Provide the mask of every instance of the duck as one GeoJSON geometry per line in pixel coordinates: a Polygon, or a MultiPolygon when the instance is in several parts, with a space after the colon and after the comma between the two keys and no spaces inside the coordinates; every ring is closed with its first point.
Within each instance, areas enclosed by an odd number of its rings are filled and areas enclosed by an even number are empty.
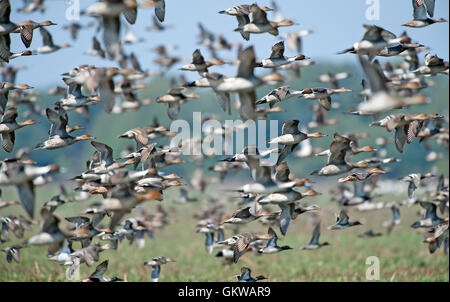
{"type": "Polygon", "coordinates": [[[18,112],[15,107],[11,107],[5,110],[0,125],[0,131],[2,143],[2,147],[6,152],[11,153],[13,150],[15,142],[15,131],[24,127],[32,125],[37,122],[34,120],[27,120],[23,122],[15,122],[18,116],[18,112]]]}
{"type": "Polygon", "coordinates": [[[255,104],[258,105],[265,104],[269,104],[269,107],[272,108],[278,103],[286,100],[296,95],[301,94],[301,91],[297,91],[290,89],[292,88],[288,85],[284,86],[281,86],[274,89],[264,96],[258,100],[257,100],[255,104]]]}
{"type": "Polygon", "coordinates": [[[444,60],[440,58],[436,55],[432,55],[429,53],[427,53],[424,58],[425,62],[425,65],[421,66],[411,72],[426,75],[435,75],[439,73],[446,74],[448,75],[449,71],[449,62],[444,60]]]}
{"type": "MultiPolygon", "coordinates": [[[[125,23],[125,34],[123,39],[121,42],[124,46],[125,44],[128,45],[135,44],[146,41],[142,38],[138,38],[133,31],[130,26],[125,23]]],[[[125,59],[124,57],[123,59],[125,59]]]]}
{"type": "Polygon", "coordinates": [[[328,159],[327,164],[323,167],[317,170],[315,170],[310,174],[313,175],[327,176],[338,175],[347,172],[355,168],[368,168],[368,163],[361,161],[356,163],[346,162],[345,159],[347,152],[351,151],[351,141],[348,137],[335,133],[333,137],[333,141],[331,144],[329,149],[324,152],[315,155],[327,155],[328,159]]]}
{"type": "Polygon", "coordinates": [[[39,28],[40,29],[50,26],[53,26],[58,25],[49,20],[39,23],[29,20],[16,25],[18,26],[16,28],[13,32],[16,33],[20,33],[21,39],[26,48],[28,48],[31,46],[33,35],[34,30],[39,28]]]}
{"type": "Polygon", "coordinates": [[[0,249],[3,253],[4,251],[6,255],[6,260],[9,264],[10,263],[14,260],[17,263],[19,263],[21,259],[20,256],[20,250],[27,247],[27,245],[23,243],[22,244],[18,244],[13,246],[7,246],[0,249]]]}
{"type": "Polygon", "coordinates": [[[418,202],[422,208],[426,210],[426,211],[422,219],[413,223],[411,226],[413,228],[419,228],[434,227],[444,222],[444,219],[441,218],[437,216],[437,207],[435,203],[429,202],[420,201],[418,202]]]}
{"type": "Polygon", "coordinates": [[[288,48],[292,51],[296,51],[300,53],[302,52],[302,38],[305,36],[313,33],[313,30],[302,30],[298,31],[294,31],[282,36],[284,40],[286,40],[288,48]]]}
{"type": "Polygon", "coordinates": [[[278,28],[281,27],[291,26],[295,23],[291,20],[271,21],[270,22],[267,18],[266,12],[257,5],[253,3],[250,7],[251,18],[251,22],[247,23],[243,23],[237,27],[234,31],[255,34],[260,34],[268,32],[270,34],[276,36],[279,34],[278,28]]]}
{"type": "MultiPolygon", "coordinates": [[[[209,223],[197,230],[197,233],[203,233],[205,236],[205,249],[208,254],[212,254],[214,247],[217,247],[217,243],[216,245],[214,241],[214,236],[216,232],[218,229],[216,225],[212,223],[209,223]]],[[[224,238],[220,239],[223,240],[223,239],[224,238]]]]}
{"type": "Polygon", "coordinates": [[[51,213],[52,212],[53,213],[58,207],[64,204],[72,202],[67,198],[67,197],[62,186],[63,185],[60,186],[61,192],[61,193],[52,197],[49,201],[46,201],[43,205],[43,207],[48,207],[51,213]]]}
{"type": "Polygon", "coordinates": [[[236,210],[231,216],[231,217],[221,223],[224,224],[246,224],[250,222],[258,219],[264,216],[269,215],[271,214],[269,213],[265,213],[262,208],[263,207],[259,204],[258,199],[263,196],[258,196],[260,197],[255,198],[253,205],[236,210]]]}
{"type": "Polygon", "coordinates": [[[198,200],[198,198],[190,198],[188,195],[188,191],[184,188],[180,188],[180,195],[179,199],[175,202],[182,204],[193,202],[197,202],[198,200]]]}
{"type": "Polygon", "coordinates": [[[124,16],[128,23],[132,24],[136,23],[138,3],[134,0],[127,1],[127,0],[108,0],[100,2],[96,2],[81,12],[82,15],[100,16],[102,18],[104,31],[103,34],[103,41],[109,57],[114,60],[120,55],[121,44],[119,36],[120,32],[121,22],[119,17],[123,13],[124,16]]]}
{"type": "Polygon", "coordinates": [[[165,18],[165,0],[152,0],[154,4],[155,8],[155,16],[158,18],[159,22],[164,22],[165,18]]]}
{"type": "Polygon", "coordinates": [[[309,196],[315,196],[321,194],[316,191],[311,189],[303,193],[297,191],[293,189],[285,190],[287,189],[281,190],[280,188],[280,192],[272,193],[266,195],[258,201],[262,204],[272,204],[283,205],[290,204],[294,202],[302,199],[309,196]]]}
{"type": "Polygon", "coordinates": [[[358,235],[359,238],[370,238],[382,236],[382,233],[376,233],[372,230],[369,230],[363,233],[358,235]]]}
{"type": "Polygon", "coordinates": [[[98,56],[104,59],[105,57],[105,52],[102,48],[100,43],[95,36],[92,39],[92,49],[89,50],[85,52],[85,54],[93,56],[98,56]]]}
{"type": "MultiPolygon", "coordinates": [[[[241,27],[245,26],[246,24],[250,23],[250,17],[249,19],[250,9],[251,5],[249,5],[243,4],[245,5],[240,5],[236,6],[223,10],[219,11],[219,14],[226,14],[231,16],[235,16],[238,22],[238,26],[241,27]]],[[[241,35],[244,40],[248,41],[250,37],[250,33],[246,32],[242,29],[243,30],[239,30],[239,31],[241,35]]],[[[271,9],[265,6],[263,6],[259,8],[264,11],[269,11],[273,9],[271,9]]]]}
{"type": "Polygon", "coordinates": [[[75,251],[72,247],[72,242],[68,240],[64,240],[61,247],[56,253],[48,255],[48,260],[51,261],[55,261],[60,263],[63,264],[72,260],[71,254],[75,251]]]}
{"type": "MultiPolygon", "coordinates": [[[[31,56],[36,54],[29,50],[25,50],[27,51],[23,51],[15,53],[10,53],[9,60],[15,59],[19,57],[26,56],[31,56]]],[[[1,46],[2,41],[0,40],[0,48],[1,46]]],[[[1,39],[1,35],[0,38],[1,39]]]]}
{"type": "MultiPolygon", "coordinates": [[[[307,124],[308,128],[313,129],[315,129],[328,126],[335,125],[339,123],[339,120],[335,118],[331,119],[327,119],[328,111],[325,109],[318,103],[310,107],[310,109],[314,112],[312,121],[307,124]]],[[[333,103],[332,106],[336,104],[337,103],[333,103]]]]}
{"type": "Polygon", "coordinates": [[[278,246],[277,243],[278,237],[275,231],[270,227],[269,226],[268,233],[268,234],[272,235],[271,239],[269,239],[265,247],[258,250],[258,253],[263,254],[271,254],[281,252],[281,251],[293,249],[289,246],[278,246]]]}
{"type": "Polygon", "coordinates": [[[385,174],[387,172],[375,167],[375,168],[371,168],[361,172],[355,172],[350,174],[343,178],[338,179],[338,182],[343,183],[350,181],[363,181],[367,179],[373,175],[385,174]]]}
{"type": "Polygon", "coordinates": [[[432,19],[434,14],[435,0],[412,0],[413,10],[413,20],[401,25],[414,28],[420,28],[428,26],[432,24],[438,23],[449,22],[443,18],[432,19]]]}
{"type": "Polygon", "coordinates": [[[432,254],[436,252],[444,242],[444,253],[448,255],[448,243],[449,245],[448,234],[449,224],[448,219],[441,224],[429,229],[425,234],[425,238],[423,242],[429,244],[428,247],[430,254],[432,254]]]}
{"type": "Polygon", "coordinates": [[[320,243],[319,241],[321,224],[319,222],[314,228],[312,237],[309,243],[309,244],[306,245],[302,247],[302,250],[313,250],[326,246],[330,245],[330,243],[326,242],[320,243]]]}
{"type": "Polygon", "coordinates": [[[402,181],[408,182],[408,197],[410,201],[411,204],[415,201],[414,196],[415,191],[418,189],[422,180],[428,178],[433,177],[435,176],[431,173],[423,173],[425,174],[417,173],[412,173],[408,175],[400,178],[398,179],[402,181]]]}
{"type": "Polygon", "coordinates": [[[37,48],[36,52],[39,54],[45,54],[52,53],[60,49],[72,47],[71,46],[70,44],[66,44],[58,45],[54,44],[53,39],[51,35],[45,28],[41,27],[39,29],[43,39],[43,46],[38,48],[37,48]]]}
{"type": "Polygon", "coordinates": [[[64,26],[63,27],[64,30],[68,30],[70,33],[71,37],[73,41],[77,40],[79,31],[83,28],[87,27],[88,26],[84,26],[77,22],[73,22],[64,26]]]}
{"type": "Polygon", "coordinates": [[[84,282],[110,282],[123,281],[123,279],[116,277],[106,278],[102,276],[106,273],[108,266],[109,260],[105,260],[100,264],[96,267],[95,271],[87,278],[81,281],[84,282]]]}
{"type": "Polygon", "coordinates": [[[393,218],[392,220],[383,222],[383,226],[387,228],[387,234],[389,235],[392,231],[395,226],[400,224],[401,220],[400,216],[400,212],[399,203],[395,202],[392,203],[388,204],[387,203],[386,207],[390,208],[393,218]]]}
{"type": "Polygon", "coordinates": [[[98,96],[88,97],[84,95],[81,90],[82,86],[81,84],[75,82],[71,82],[69,78],[63,78],[63,81],[66,83],[67,87],[65,94],[65,97],[61,99],[54,103],[56,107],[60,107],[65,110],[69,111],[73,110],[79,114],[83,115],[86,121],[89,121],[90,117],[89,112],[89,106],[96,103],[100,101],[100,99],[98,96]]]}
{"type": "Polygon", "coordinates": [[[138,150],[147,145],[149,140],[146,129],[145,127],[138,127],[127,131],[117,137],[120,138],[134,139],[136,143],[136,150],[138,150]]]}
{"type": "MultiPolygon", "coordinates": [[[[205,73],[204,75],[207,79],[208,84],[216,94],[219,103],[225,112],[228,107],[228,113],[231,114],[231,106],[229,96],[230,93],[238,93],[240,105],[239,109],[240,115],[243,120],[256,120],[257,116],[256,112],[256,100],[255,89],[264,83],[262,80],[254,75],[254,70],[256,63],[254,49],[251,45],[239,54],[239,62],[238,71],[236,77],[226,77],[220,74],[214,73],[205,73]]],[[[198,81],[190,83],[189,87],[197,87],[198,81]]]]}
{"type": "Polygon", "coordinates": [[[40,213],[43,220],[41,224],[39,233],[29,238],[26,242],[27,245],[48,245],[57,244],[61,242],[66,238],[66,234],[59,228],[60,218],[51,213],[49,209],[45,208],[41,208],[40,213]]]}
{"type": "Polygon", "coordinates": [[[135,72],[131,69],[119,69],[115,67],[110,68],[92,68],[89,70],[89,74],[83,83],[85,88],[93,95],[95,94],[95,90],[98,89],[98,96],[103,104],[104,109],[107,113],[111,113],[114,107],[114,102],[116,95],[114,89],[114,82],[113,78],[119,74],[125,76],[135,72]]]}
{"type": "Polygon", "coordinates": [[[358,55],[360,63],[369,81],[370,87],[370,95],[367,100],[358,105],[358,110],[351,113],[358,115],[376,115],[395,109],[399,109],[408,106],[427,103],[428,99],[423,95],[415,95],[408,97],[402,97],[395,94],[388,89],[387,80],[377,59],[373,64],[370,63],[360,55],[358,55]]]}
{"type": "Polygon", "coordinates": [[[108,250],[112,248],[111,244],[106,244],[102,245],[98,242],[93,244],[74,251],[74,252],[70,254],[71,259],[63,264],[65,265],[69,265],[72,269],[76,269],[81,263],[85,263],[90,268],[95,262],[99,260],[101,252],[108,250]]]}
{"type": "Polygon", "coordinates": [[[348,228],[353,226],[362,225],[362,223],[358,221],[354,221],[350,222],[349,219],[349,217],[344,210],[341,210],[339,215],[336,215],[336,223],[327,228],[330,230],[338,230],[348,228]]]}
{"type": "Polygon", "coordinates": [[[44,13],[46,8],[44,4],[44,0],[31,0],[33,1],[28,1],[24,2],[24,6],[20,8],[17,10],[18,12],[27,13],[32,13],[38,11],[41,13],[44,13]]]}
{"type": "Polygon", "coordinates": [[[378,121],[373,122],[368,126],[374,126],[383,127],[389,132],[395,129],[395,145],[398,152],[403,153],[405,143],[410,144],[413,140],[419,133],[423,126],[426,121],[441,118],[441,114],[406,114],[398,113],[389,115],[382,119],[378,121]]]}
{"type": "Polygon", "coordinates": [[[156,16],[155,15],[152,19],[152,26],[147,27],[148,30],[157,32],[161,32],[167,29],[173,27],[170,25],[164,25],[160,23],[156,16]]]}
{"type": "Polygon", "coordinates": [[[331,110],[332,106],[331,99],[331,95],[338,93],[349,92],[351,92],[351,90],[345,87],[343,87],[335,89],[331,88],[316,87],[314,88],[307,88],[300,90],[298,98],[303,98],[309,100],[318,100],[320,106],[326,110],[328,111],[331,110]]]}
{"type": "Polygon", "coordinates": [[[237,276],[236,277],[237,281],[240,282],[253,282],[269,279],[261,275],[257,275],[259,276],[253,277],[251,275],[251,269],[247,267],[242,267],[241,270],[241,275],[237,276]]]}
{"type": "Polygon", "coordinates": [[[156,100],[157,103],[167,103],[168,105],[167,114],[171,120],[175,120],[178,116],[181,109],[181,105],[185,100],[192,99],[199,99],[201,96],[194,94],[183,94],[184,87],[178,86],[180,87],[174,87],[169,90],[167,94],[157,97],[156,100]]]}
{"type": "Polygon", "coordinates": [[[91,141],[91,145],[100,153],[100,164],[89,171],[86,171],[86,173],[94,173],[98,174],[107,173],[113,170],[121,168],[129,164],[133,164],[135,163],[133,159],[127,161],[123,163],[115,162],[113,158],[113,149],[109,146],[103,143],[96,141],[91,141]]]}
{"type": "Polygon", "coordinates": [[[355,53],[359,55],[368,55],[369,61],[372,61],[379,51],[385,47],[395,44],[402,43],[409,43],[409,37],[402,36],[397,38],[393,33],[381,27],[374,25],[367,25],[363,25],[366,31],[361,41],[353,43],[353,46],[338,53],[338,54],[351,53],[355,53]]]}
{"type": "Polygon", "coordinates": [[[298,128],[300,120],[289,120],[283,122],[282,135],[272,139],[267,142],[270,144],[276,144],[285,145],[279,156],[276,164],[279,165],[289,154],[293,152],[296,147],[303,141],[309,138],[318,138],[327,136],[321,133],[322,132],[317,132],[308,134],[301,132],[298,128]]]}
{"type": "Polygon", "coordinates": [[[2,116],[5,112],[6,107],[8,102],[8,99],[10,91],[15,90],[21,90],[21,91],[30,89],[34,88],[26,84],[16,84],[8,82],[0,82],[0,116],[2,116]]]}
{"type": "Polygon", "coordinates": [[[161,268],[161,264],[162,265],[172,262],[176,262],[177,261],[173,258],[169,258],[164,256],[157,256],[159,257],[155,257],[150,261],[144,262],[144,266],[148,266],[152,267],[152,272],[151,274],[152,282],[158,282],[161,268]]]}
{"type": "Polygon", "coordinates": [[[222,65],[225,63],[224,62],[220,60],[212,61],[205,61],[199,49],[197,49],[193,52],[192,59],[192,60],[190,64],[182,66],[179,70],[192,71],[196,71],[201,75],[206,72],[208,72],[208,67],[215,65],[222,65]]]}
{"type": "Polygon", "coordinates": [[[273,237],[271,236],[273,235],[267,234],[260,235],[248,232],[245,232],[226,239],[217,243],[219,244],[228,245],[233,247],[233,263],[237,263],[240,257],[245,253],[246,253],[249,246],[251,242],[262,239],[263,240],[267,240],[273,237]]]}
{"type": "Polygon", "coordinates": [[[34,222],[26,219],[21,215],[16,216],[6,216],[1,219],[1,225],[2,229],[1,234],[1,241],[5,242],[9,240],[9,233],[10,231],[14,234],[17,239],[23,239],[25,231],[29,231],[32,230],[32,225],[34,222]]]}
{"type": "Polygon", "coordinates": [[[284,41],[279,41],[281,42],[276,43],[272,48],[271,54],[269,58],[256,63],[256,67],[269,68],[276,68],[293,62],[298,61],[309,59],[309,58],[302,54],[300,54],[294,57],[285,57],[284,54],[285,47],[284,46],[284,41]]]}
{"type": "Polygon", "coordinates": [[[71,136],[67,133],[66,128],[68,121],[67,116],[65,117],[56,112],[49,108],[46,108],[46,115],[51,124],[51,127],[49,133],[49,138],[43,142],[36,145],[34,149],[36,150],[38,149],[53,150],[63,148],[71,145],[79,141],[88,140],[94,138],[90,135],[86,134],[75,137],[71,136]]]}
{"type": "Polygon", "coordinates": [[[334,73],[328,72],[324,74],[322,74],[319,76],[318,81],[324,83],[330,83],[332,87],[332,88],[337,89],[339,86],[339,81],[346,79],[352,76],[350,72],[344,72],[334,73]]]}

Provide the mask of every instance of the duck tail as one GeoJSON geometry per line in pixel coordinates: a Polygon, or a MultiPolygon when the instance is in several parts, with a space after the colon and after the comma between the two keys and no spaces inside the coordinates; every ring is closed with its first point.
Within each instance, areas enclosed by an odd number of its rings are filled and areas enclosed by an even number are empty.
{"type": "Polygon", "coordinates": [[[32,149],[31,152],[36,150],[41,149],[44,147],[44,143],[40,143],[36,144],[32,149]]]}
{"type": "Polygon", "coordinates": [[[342,54],[346,53],[353,52],[355,51],[354,47],[350,47],[352,48],[348,48],[344,50],[337,53],[338,54],[342,54]]]}
{"type": "Polygon", "coordinates": [[[264,97],[264,98],[259,99],[261,100],[257,100],[255,104],[258,105],[264,104],[267,103],[267,99],[264,97]]]}

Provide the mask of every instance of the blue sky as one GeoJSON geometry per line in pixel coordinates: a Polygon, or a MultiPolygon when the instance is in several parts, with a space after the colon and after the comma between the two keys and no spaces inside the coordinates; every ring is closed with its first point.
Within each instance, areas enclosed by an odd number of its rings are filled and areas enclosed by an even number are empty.
{"type": "MultiPolygon", "coordinates": [[[[304,53],[316,61],[343,61],[356,62],[354,55],[336,55],[337,52],[350,46],[356,41],[360,40],[364,32],[362,24],[375,24],[383,27],[398,35],[404,30],[416,41],[431,47],[430,52],[448,60],[449,56],[449,46],[448,42],[449,28],[448,23],[440,23],[424,28],[415,29],[402,27],[402,24],[412,19],[412,9],[411,0],[379,0],[380,20],[367,20],[365,16],[370,0],[348,0],[344,1],[328,0],[303,1],[295,0],[279,0],[278,4],[285,18],[294,20],[298,25],[279,29],[281,34],[303,29],[312,29],[315,33],[304,38],[304,53]]],[[[235,17],[217,14],[218,11],[236,5],[253,2],[230,0],[225,1],[195,0],[188,1],[178,0],[166,0],[166,18],[165,23],[174,26],[163,33],[146,31],[145,28],[151,25],[154,9],[141,9],[138,14],[138,20],[132,28],[136,35],[145,39],[144,42],[126,47],[127,54],[132,51],[136,53],[144,69],[157,70],[153,62],[155,55],[149,49],[162,43],[179,47],[170,53],[189,59],[193,51],[199,47],[197,36],[199,32],[197,24],[199,21],[211,31],[223,35],[232,43],[239,42],[246,46],[255,45],[256,55],[260,58],[268,57],[271,46],[281,39],[281,36],[275,37],[268,34],[252,35],[250,41],[244,41],[238,33],[233,31],[237,24],[235,17]]],[[[71,43],[73,47],[51,54],[14,59],[11,64],[17,66],[27,66],[26,70],[19,72],[17,83],[26,83],[37,88],[47,88],[55,84],[62,85],[61,74],[80,64],[92,64],[100,67],[107,66],[115,66],[114,62],[84,55],[83,52],[91,48],[91,39],[94,34],[101,40],[102,33],[89,28],[82,30],[77,41],[72,41],[69,32],[62,30],[63,26],[69,23],[65,16],[65,12],[68,7],[65,0],[46,0],[47,9],[45,13],[22,14],[16,12],[18,1],[11,1],[12,7],[11,21],[18,23],[30,19],[39,22],[49,19],[59,25],[49,28],[56,44],[71,43]]],[[[436,0],[435,17],[449,18],[449,1],[436,0]]],[[[11,50],[15,52],[22,51],[24,47],[18,34],[12,34],[11,50]]],[[[36,31],[30,50],[34,50],[42,45],[41,35],[36,31]]],[[[227,67],[215,70],[230,75],[235,74],[235,67],[227,67]]],[[[219,52],[224,59],[233,59],[237,52],[219,52]]],[[[95,2],[94,0],[80,0],[82,9],[95,2]]],[[[79,23],[87,24],[94,19],[83,15],[79,23]]],[[[257,1],[259,5],[271,6],[270,1],[257,1]]],[[[204,49],[200,47],[207,60],[210,54],[204,49]]],[[[273,18],[273,13],[268,13],[269,19],[273,18]]],[[[193,72],[188,78],[197,77],[193,72]]],[[[174,67],[180,67],[183,62],[174,67]]]]}

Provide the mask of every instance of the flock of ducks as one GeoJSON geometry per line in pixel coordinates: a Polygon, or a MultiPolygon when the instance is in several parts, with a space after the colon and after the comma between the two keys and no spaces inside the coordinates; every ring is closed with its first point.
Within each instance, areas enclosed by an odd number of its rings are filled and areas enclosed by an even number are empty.
{"type": "MultiPolygon", "coordinates": [[[[375,138],[373,146],[361,146],[359,140],[370,136],[361,132],[331,135],[307,131],[338,124],[338,119],[327,119],[327,113],[339,107],[334,95],[352,91],[339,83],[352,75],[347,72],[322,74],[317,81],[332,86],[295,89],[285,85],[286,78],[279,71],[290,71],[300,77],[300,68],[315,63],[302,52],[302,37],[313,32],[309,30],[291,32],[273,46],[269,58],[257,62],[254,47],[238,47],[237,60],[228,62],[218,56],[218,51],[228,51],[237,45],[228,43],[224,37],[210,32],[199,22],[200,44],[210,51],[211,59],[206,61],[199,48],[193,52],[191,62],[178,68],[184,72],[196,72],[200,77],[194,81],[175,82],[167,93],[156,98],[156,102],[166,104],[168,117],[176,120],[184,103],[202,101],[192,90],[208,88],[213,91],[222,110],[229,113],[236,108],[242,120],[268,119],[270,113],[283,111],[283,102],[294,98],[300,101],[312,100],[313,121],[299,129],[300,120],[283,120],[282,134],[266,142],[280,147],[264,150],[250,145],[235,155],[222,159],[209,169],[219,177],[205,177],[201,168],[197,168],[189,179],[162,171],[166,166],[183,164],[182,148],[192,148],[209,141],[216,132],[205,132],[205,137],[195,137],[176,145],[160,146],[155,141],[162,138],[171,139],[176,134],[156,120],[151,124],[131,129],[117,136],[135,143],[117,155],[112,148],[88,134],[74,135],[84,127],[70,124],[69,113],[74,112],[90,120],[89,107],[100,102],[107,113],[117,114],[151,104],[151,100],[138,100],[137,91],[146,87],[144,80],[157,73],[142,69],[135,55],[125,53],[123,45],[141,41],[129,32],[128,24],[135,24],[138,10],[155,7],[152,31],[163,31],[170,27],[162,24],[165,18],[165,1],[102,0],[82,10],[81,15],[96,19],[93,24],[103,31],[102,39],[93,38],[93,48],[85,53],[118,62],[118,67],[77,66],[63,74],[64,87],[58,87],[48,92],[62,97],[43,112],[35,105],[37,97],[30,86],[15,84],[16,73],[21,69],[8,66],[9,61],[22,56],[48,54],[71,46],[55,44],[49,31],[57,26],[52,21],[12,23],[10,19],[11,5],[9,0],[0,1],[0,57],[3,80],[0,84],[0,131],[3,151],[13,153],[17,134],[37,123],[27,116],[46,116],[50,125],[47,139],[16,152],[15,156],[1,160],[0,187],[14,186],[19,200],[0,200],[0,208],[21,205],[29,219],[21,215],[3,216],[1,222],[0,246],[8,262],[20,262],[20,251],[32,245],[48,246],[48,260],[67,266],[69,276],[83,263],[90,267],[99,260],[99,254],[106,250],[118,250],[119,243],[126,239],[143,249],[146,237],[153,238],[156,232],[170,223],[170,212],[159,205],[155,212],[149,213],[141,205],[150,200],[163,201],[165,189],[180,186],[178,204],[196,203],[200,198],[189,197],[192,188],[205,192],[207,185],[223,183],[229,174],[248,169],[252,181],[232,189],[240,207],[230,214],[227,207],[232,200],[208,196],[208,207],[195,213],[197,232],[204,235],[206,252],[222,259],[228,264],[237,263],[245,253],[272,254],[295,249],[289,246],[279,246],[276,228],[285,237],[290,226],[301,214],[321,211],[318,205],[303,206],[298,201],[320,195],[309,178],[295,176],[288,167],[287,159],[327,156],[323,166],[309,174],[318,177],[342,176],[330,193],[340,210],[329,230],[338,231],[363,224],[349,217],[349,207],[361,212],[390,208],[394,217],[383,224],[389,234],[400,221],[400,207],[419,205],[423,216],[410,227],[422,230],[431,254],[442,246],[447,254],[449,241],[448,228],[448,180],[442,175],[413,173],[399,179],[397,185],[408,182],[407,199],[402,202],[374,202],[379,176],[393,170],[385,165],[399,163],[397,157],[387,157],[386,146],[392,142],[388,137],[375,138]],[[67,191],[64,184],[60,184],[60,192],[40,208],[40,230],[19,244],[7,246],[12,234],[22,240],[35,222],[35,188],[51,182],[62,169],[57,165],[39,166],[29,155],[40,150],[61,149],[89,140],[94,152],[84,171],[71,179],[77,184],[73,194],[67,191]],[[57,208],[101,194],[103,198],[75,216],[61,217],[57,208]],[[19,34],[25,48],[30,48],[35,28],[40,30],[44,45],[35,51],[10,52],[11,34],[19,34]],[[265,233],[239,232],[240,228],[256,220],[269,229],[265,233]],[[237,75],[229,76],[211,71],[225,64],[237,65],[237,75]],[[265,84],[278,87],[257,100],[255,89],[265,84]],[[329,149],[323,150],[311,147],[314,139],[329,140],[329,149]],[[276,164],[266,166],[264,157],[277,153],[276,164]],[[263,77],[254,74],[259,68],[270,69],[271,73],[263,77]],[[358,154],[367,154],[365,159],[353,163],[350,158],[358,154]],[[417,199],[416,190],[425,186],[428,193],[417,199]],[[285,56],[285,43],[297,56],[285,56]],[[127,26],[126,38],[120,38],[122,24],[127,26]],[[25,106],[29,109],[20,115],[17,107],[25,106]],[[238,96],[234,107],[230,99],[234,93],[238,96]],[[225,230],[233,230],[234,236],[226,237],[225,230]],[[432,179],[437,179],[437,186],[431,189],[432,179]],[[347,181],[354,184],[353,190],[346,186],[347,181]]],[[[404,146],[417,139],[424,143],[433,161],[438,155],[429,142],[433,140],[448,150],[449,136],[448,117],[435,113],[408,114],[401,110],[432,101],[420,92],[434,83],[429,79],[439,74],[449,75],[449,63],[435,55],[426,54],[422,65],[418,55],[429,48],[414,42],[405,32],[398,36],[376,25],[364,25],[365,32],[362,39],[340,53],[356,54],[365,75],[359,96],[364,99],[349,115],[370,116],[375,120],[368,126],[384,127],[388,132],[395,131],[394,144],[398,152],[414,152],[404,146]],[[405,60],[397,66],[381,66],[376,56],[388,57],[399,56],[405,60]]],[[[276,4],[271,7],[250,4],[224,9],[218,14],[236,17],[238,24],[234,30],[247,42],[255,34],[279,35],[279,28],[296,25],[293,21],[283,18],[276,4]],[[275,12],[272,21],[266,14],[275,12]]],[[[432,20],[435,0],[413,0],[414,19],[404,26],[421,27],[447,21],[441,18],[432,20]]],[[[169,54],[171,46],[159,45],[153,49],[159,55],[154,62],[163,74],[182,59],[169,54]]],[[[177,261],[173,258],[158,255],[142,265],[151,268],[151,281],[158,281],[162,265],[177,261]]],[[[321,221],[316,216],[311,241],[301,249],[314,250],[333,244],[320,241],[321,221]]],[[[109,263],[105,259],[84,282],[123,281],[119,277],[104,278],[109,263]]],[[[243,267],[236,281],[251,282],[267,279],[263,276],[251,277],[251,268],[243,267]]],[[[45,11],[45,1],[29,1],[19,12],[45,11]]],[[[74,41],[85,26],[77,23],[64,26],[74,41]]],[[[191,155],[193,161],[200,162],[216,154],[204,149],[202,155],[191,155]]],[[[368,230],[358,236],[364,238],[375,237],[383,234],[368,230]]],[[[203,122],[215,116],[204,114],[203,122]]],[[[225,126],[218,132],[224,136],[225,126]]]]}

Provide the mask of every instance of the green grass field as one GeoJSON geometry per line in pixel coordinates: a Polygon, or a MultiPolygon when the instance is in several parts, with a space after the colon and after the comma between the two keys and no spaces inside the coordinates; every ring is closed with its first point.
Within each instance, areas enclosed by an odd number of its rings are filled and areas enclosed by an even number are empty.
{"type": "MultiPolygon", "coordinates": [[[[388,236],[381,225],[383,221],[392,219],[390,209],[367,212],[349,211],[350,218],[360,220],[364,225],[345,230],[331,231],[326,228],[334,222],[335,205],[329,201],[329,195],[325,193],[317,198],[304,199],[302,203],[315,203],[321,206],[322,232],[320,241],[328,241],[332,245],[313,251],[303,251],[299,249],[310,240],[312,228],[308,222],[310,213],[303,214],[293,221],[286,236],[282,238],[277,227],[275,231],[280,235],[279,245],[288,245],[294,248],[274,255],[259,255],[248,253],[241,257],[237,264],[223,265],[222,258],[216,258],[206,253],[204,247],[204,236],[196,232],[196,220],[191,216],[195,211],[206,206],[205,200],[192,204],[179,205],[172,202],[178,195],[175,189],[169,189],[163,202],[165,209],[173,208],[176,212],[169,216],[171,223],[162,229],[155,232],[155,239],[146,239],[145,248],[140,250],[126,240],[119,244],[118,250],[108,250],[100,254],[100,262],[109,258],[109,268],[105,276],[117,276],[129,281],[150,281],[150,270],[143,266],[143,262],[160,255],[176,258],[177,262],[163,265],[160,281],[232,281],[242,266],[249,266],[255,275],[264,274],[271,281],[366,281],[366,257],[377,256],[380,261],[380,281],[449,281],[449,258],[444,253],[442,248],[433,255],[429,254],[427,245],[423,241],[422,231],[410,228],[411,223],[417,220],[418,206],[409,207],[401,207],[401,224],[388,236]],[[356,236],[369,229],[384,233],[381,237],[363,239],[356,236]]],[[[7,263],[3,253],[0,259],[0,281],[67,281],[65,275],[65,267],[46,259],[46,247],[31,247],[21,250],[21,263],[7,263]]],[[[101,196],[90,200],[64,205],[55,212],[61,216],[74,215],[101,196]]],[[[255,221],[241,227],[240,232],[251,231],[262,233],[268,229],[255,221]]],[[[95,269],[95,265],[91,267],[81,264],[80,278],[88,277],[95,269]]],[[[23,212],[19,205],[2,210],[2,215],[23,212]]],[[[46,200],[51,194],[40,189],[38,193],[38,200],[46,200]]],[[[145,202],[144,207],[151,211],[158,202],[145,202]]],[[[12,240],[0,246],[1,248],[19,241],[11,234],[12,240]]],[[[230,204],[229,213],[237,208],[235,204],[230,204]]],[[[233,235],[231,230],[225,230],[225,237],[233,235]]],[[[26,239],[36,232],[25,232],[26,239]]],[[[389,201],[384,195],[381,201],[389,201]]],[[[74,247],[78,248],[79,244],[75,242],[74,247]]]]}

